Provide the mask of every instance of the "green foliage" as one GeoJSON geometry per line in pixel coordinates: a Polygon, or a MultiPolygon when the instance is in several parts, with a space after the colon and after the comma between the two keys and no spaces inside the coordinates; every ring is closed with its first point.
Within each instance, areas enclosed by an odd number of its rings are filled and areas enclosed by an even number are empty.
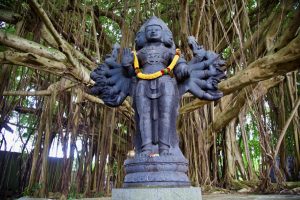
{"type": "Polygon", "coordinates": [[[249,0],[247,4],[247,10],[250,12],[248,13],[254,12],[257,7],[257,1],[255,0],[249,0]]]}
{"type": "Polygon", "coordinates": [[[285,138],[286,147],[285,150],[287,153],[287,155],[294,155],[294,150],[295,150],[294,146],[295,144],[294,133],[292,125],[292,123],[291,123],[287,131],[285,138]]]}
{"type": "Polygon", "coordinates": [[[117,129],[119,129],[121,133],[126,135],[128,132],[127,130],[129,129],[127,128],[126,124],[121,123],[117,123],[117,129]]]}
{"type": "MultiPolygon", "coordinates": [[[[258,173],[261,157],[260,138],[258,128],[252,113],[250,112],[249,112],[246,117],[245,128],[248,139],[248,144],[250,156],[252,161],[253,161],[254,168],[258,173]]],[[[243,158],[244,164],[245,162],[247,166],[250,163],[247,163],[245,152],[245,147],[243,142],[240,142],[240,147],[243,158]]],[[[240,127],[238,127],[237,132],[240,132],[240,127]]]]}
{"type": "Polygon", "coordinates": [[[252,123],[246,125],[246,132],[250,133],[249,134],[249,137],[248,142],[250,150],[250,155],[253,161],[254,160],[259,160],[260,158],[261,153],[260,144],[259,140],[260,140],[259,136],[259,132],[256,124],[253,120],[252,123]]]}
{"type": "Polygon", "coordinates": [[[1,30],[2,30],[7,33],[14,34],[16,30],[15,26],[13,25],[8,24],[4,23],[6,24],[1,24],[0,29],[1,30]]]}
{"type": "Polygon", "coordinates": [[[13,5],[15,4],[15,0],[1,0],[0,3],[0,8],[3,9],[8,9],[12,6],[10,5],[13,5]]]}
{"type": "Polygon", "coordinates": [[[76,185],[77,184],[73,183],[70,188],[67,198],[69,200],[76,199],[80,198],[80,199],[84,197],[84,194],[80,193],[77,193],[76,186],[76,185]]]}
{"type": "Polygon", "coordinates": [[[37,191],[41,189],[41,184],[37,183],[35,183],[32,188],[30,188],[27,186],[24,190],[22,194],[24,196],[34,196],[34,195],[37,191]]]}
{"type": "Polygon", "coordinates": [[[104,197],[105,195],[105,193],[103,192],[97,192],[99,193],[95,193],[93,196],[94,198],[99,197],[104,197]]]}
{"type": "MultiPolygon", "coordinates": [[[[0,45],[0,52],[2,52],[5,51],[7,49],[5,46],[2,45],[0,45]]],[[[1,69],[0,69],[1,70],[1,69]]],[[[1,71],[0,72],[1,72],[1,71]]]]}
{"type": "Polygon", "coordinates": [[[114,21],[106,17],[102,16],[99,18],[101,25],[102,23],[105,32],[109,38],[112,43],[112,44],[117,42],[120,43],[121,39],[121,30],[118,24],[114,21]]]}
{"type": "Polygon", "coordinates": [[[113,163],[112,172],[113,170],[113,175],[117,175],[118,173],[118,164],[116,160],[114,160],[113,163]]]}
{"type": "Polygon", "coordinates": [[[221,54],[222,54],[222,56],[225,60],[229,58],[230,57],[232,53],[232,50],[229,46],[225,48],[221,54]]]}

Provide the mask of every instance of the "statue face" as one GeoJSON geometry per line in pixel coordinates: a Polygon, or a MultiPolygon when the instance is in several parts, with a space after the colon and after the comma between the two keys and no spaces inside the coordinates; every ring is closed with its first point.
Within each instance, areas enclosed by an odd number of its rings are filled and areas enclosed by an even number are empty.
{"type": "Polygon", "coordinates": [[[145,32],[147,41],[153,42],[162,41],[162,30],[161,26],[157,25],[150,25],[146,27],[145,32]]]}

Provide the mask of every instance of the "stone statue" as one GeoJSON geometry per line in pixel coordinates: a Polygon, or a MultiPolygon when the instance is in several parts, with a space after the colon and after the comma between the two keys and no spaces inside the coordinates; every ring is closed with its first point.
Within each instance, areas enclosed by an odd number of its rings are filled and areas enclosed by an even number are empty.
{"type": "Polygon", "coordinates": [[[133,99],[133,107],[135,111],[136,128],[135,139],[135,145],[136,157],[125,160],[125,165],[126,175],[123,187],[152,186],[189,186],[190,182],[186,175],[188,168],[188,163],[179,148],[179,143],[176,131],[176,118],[178,114],[179,100],[184,93],[189,92],[199,98],[207,100],[217,100],[223,96],[222,92],[218,91],[217,85],[220,80],[226,76],[220,68],[225,63],[216,53],[204,50],[202,46],[198,45],[194,37],[189,37],[188,41],[194,56],[191,61],[187,62],[175,46],[171,32],[165,23],[160,19],[154,16],[145,22],[140,29],[136,36],[135,43],[135,52],[128,49],[123,49],[121,60],[121,64],[117,62],[120,46],[115,45],[111,54],[107,56],[103,64],[101,65],[91,73],[91,77],[96,83],[91,90],[92,94],[99,96],[107,105],[112,107],[119,106],[130,95],[133,99]]]}

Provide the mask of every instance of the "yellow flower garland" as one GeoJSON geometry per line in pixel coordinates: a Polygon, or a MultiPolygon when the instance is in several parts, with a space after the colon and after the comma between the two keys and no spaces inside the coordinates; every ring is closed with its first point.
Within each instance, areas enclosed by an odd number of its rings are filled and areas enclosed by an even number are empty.
{"type": "Polygon", "coordinates": [[[173,59],[171,63],[168,67],[164,69],[151,74],[143,74],[140,69],[139,66],[138,57],[137,59],[136,51],[133,51],[134,57],[134,67],[137,77],[141,79],[150,80],[155,79],[161,76],[166,74],[170,74],[170,73],[174,68],[180,56],[180,50],[178,49],[176,49],[176,54],[173,59]]]}

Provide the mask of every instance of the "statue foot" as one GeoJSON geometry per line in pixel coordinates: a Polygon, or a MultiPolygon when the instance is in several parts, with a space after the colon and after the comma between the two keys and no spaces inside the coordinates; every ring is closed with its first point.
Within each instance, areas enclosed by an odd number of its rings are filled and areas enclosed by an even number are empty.
{"type": "Polygon", "coordinates": [[[137,156],[143,157],[147,157],[151,155],[152,153],[153,155],[152,148],[152,144],[150,143],[147,144],[142,146],[141,152],[137,154],[139,155],[137,156]]]}
{"type": "Polygon", "coordinates": [[[146,151],[143,151],[137,154],[137,156],[144,157],[148,157],[153,153],[149,150],[144,150],[146,151]]]}
{"type": "Polygon", "coordinates": [[[174,154],[170,153],[168,149],[162,149],[164,150],[160,150],[159,153],[160,156],[170,156],[174,154]]]}

